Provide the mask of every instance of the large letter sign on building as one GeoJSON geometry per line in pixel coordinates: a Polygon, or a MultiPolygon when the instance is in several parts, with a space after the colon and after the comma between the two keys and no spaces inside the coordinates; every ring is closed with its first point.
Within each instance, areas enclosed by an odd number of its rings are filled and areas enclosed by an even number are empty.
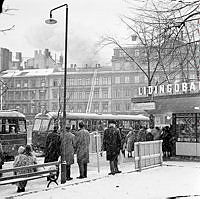
{"type": "Polygon", "coordinates": [[[200,90],[200,82],[192,82],[188,83],[184,82],[179,84],[178,83],[172,84],[163,85],[155,86],[139,87],[138,90],[138,95],[141,96],[155,95],[178,94],[185,93],[189,91],[192,92],[199,92],[200,90]]]}

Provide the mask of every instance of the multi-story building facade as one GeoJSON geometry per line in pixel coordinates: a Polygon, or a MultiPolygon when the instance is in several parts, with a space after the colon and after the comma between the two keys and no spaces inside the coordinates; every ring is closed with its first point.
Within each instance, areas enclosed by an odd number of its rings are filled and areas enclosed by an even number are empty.
{"type": "MultiPolygon", "coordinates": [[[[116,48],[112,59],[112,66],[105,66],[101,67],[98,65],[92,67],[87,65],[81,67],[76,64],[70,64],[67,70],[67,111],[72,112],[86,112],[89,98],[92,88],[94,85],[91,112],[104,113],[116,113],[131,114],[134,112],[132,108],[131,99],[140,95],[141,91],[139,88],[143,88],[149,84],[147,78],[144,74],[134,63],[126,59],[123,52],[120,49],[116,48]],[[95,81],[93,81],[95,75],[95,81]]],[[[2,73],[2,80],[6,83],[7,88],[3,95],[3,109],[17,109],[31,117],[44,109],[51,111],[58,111],[62,104],[63,94],[63,80],[64,72],[61,67],[55,67],[55,61],[50,64],[45,65],[44,57],[51,57],[47,51],[43,54],[40,52],[35,53],[35,57],[29,61],[29,65],[32,69],[16,70],[11,71],[9,70],[2,73]],[[37,67],[35,63],[39,63],[37,67]],[[41,69],[33,69],[39,67],[41,69]]],[[[152,81],[152,85],[162,81],[163,77],[158,69],[152,81]]],[[[137,57],[142,53],[142,49],[138,49],[137,46],[128,47],[132,54],[137,57]]],[[[177,75],[174,79],[174,81],[180,81],[180,75],[177,75]]],[[[195,74],[191,72],[190,74],[193,79],[195,74]]]]}
{"type": "MultiPolygon", "coordinates": [[[[137,90],[138,80],[133,78],[134,72],[130,70],[119,71],[112,70],[112,67],[84,68],[75,67],[77,68],[69,68],[67,75],[67,111],[72,112],[85,112],[88,102],[92,86],[94,86],[93,97],[92,101],[91,112],[104,113],[122,113],[126,114],[131,113],[131,98],[137,90]],[[95,81],[93,81],[95,70],[97,70],[95,81]]],[[[24,113],[28,116],[32,116],[44,109],[51,111],[58,111],[63,98],[63,71],[59,71],[54,69],[31,69],[27,70],[6,71],[2,74],[2,78],[7,84],[8,88],[3,97],[3,109],[17,109],[24,113]]]]}

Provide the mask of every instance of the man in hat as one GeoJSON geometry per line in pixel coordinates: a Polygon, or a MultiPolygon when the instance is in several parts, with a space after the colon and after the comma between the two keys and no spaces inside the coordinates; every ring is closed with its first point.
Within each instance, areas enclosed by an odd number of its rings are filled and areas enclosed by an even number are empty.
{"type": "Polygon", "coordinates": [[[64,158],[66,162],[66,180],[68,181],[74,179],[70,177],[71,173],[71,165],[74,164],[74,157],[75,141],[75,135],[71,133],[71,125],[69,121],[67,124],[66,122],[66,130],[65,130],[63,143],[65,146],[65,151],[63,155],[64,158]]]}
{"type": "Polygon", "coordinates": [[[117,173],[121,173],[118,168],[118,157],[120,153],[121,142],[121,138],[119,129],[116,128],[116,123],[114,120],[110,120],[109,122],[108,120],[108,125],[109,125],[107,129],[105,129],[103,139],[103,145],[104,149],[106,152],[106,157],[107,159],[110,163],[110,171],[109,175],[114,175],[117,173]]]}

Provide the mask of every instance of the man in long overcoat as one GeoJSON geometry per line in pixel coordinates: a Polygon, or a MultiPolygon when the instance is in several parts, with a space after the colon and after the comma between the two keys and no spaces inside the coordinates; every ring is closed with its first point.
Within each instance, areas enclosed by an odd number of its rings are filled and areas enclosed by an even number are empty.
{"type": "Polygon", "coordinates": [[[90,137],[89,132],[84,128],[84,124],[81,120],[81,122],[79,122],[79,128],[80,128],[76,134],[76,147],[77,161],[79,168],[80,176],[76,178],[82,179],[80,178],[86,178],[87,176],[87,163],[89,163],[89,151],[90,137]]]}
{"type": "Polygon", "coordinates": [[[66,162],[66,180],[69,180],[67,181],[74,179],[70,177],[71,173],[71,165],[74,164],[74,157],[75,141],[75,135],[70,132],[70,128],[71,126],[69,122],[67,125],[66,123],[66,130],[64,136],[63,144],[65,145],[65,149],[64,158],[66,162]]]}
{"type": "MultiPolygon", "coordinates": [[[[59,134],[58,133],[58,126],[54,126],[54,130],[47,135],[45,149],[45,156],[44,163],[46,163],[51,162],[58,161],[58,159],[61,154],[61,139],[59,134]]],[[[57,177],[59,174],[60,173],[57,173],[57,177]]],[[[48,181],[48,178],[47,179],[48,181]]]]}
{"type": "Polygon", "coordinates": [[[109,162],[110,160],[110,171],[109,175],[113,175],[117,173],[121,173],[118,168],[118,157],[120,153],[121,142],[121,138],[119,130],[115,126],[115,121],[111,120],[109,121],[108,122],[109,126],[104,132],[103,143],[104,149],[106,152],[106,157],[109,162]]]}

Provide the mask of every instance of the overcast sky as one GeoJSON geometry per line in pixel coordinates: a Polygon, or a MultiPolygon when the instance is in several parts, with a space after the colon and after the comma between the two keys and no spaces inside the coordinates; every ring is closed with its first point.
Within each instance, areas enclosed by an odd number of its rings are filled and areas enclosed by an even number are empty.
{"type": "MultiPolygon", "coordinates": [[[[52,52],[53,57],[56,51],[57,56],[63,52],[64,46],[65,9],[63,8],[53,12],[53,17],[59,22],[55,25],[48,25],[44,22],[49,16],[49,11],[53,8],[63,4],[67,3],[69,7],[69,27],[68,25],[69,33],[68,35],[69,39],[69,58],[71,62],[87,62],[88,59],[91,59],[96,49],[94,45],[102,35],[114,35],[121,34],[125,29],[121,25],[119,18],[119,15],[124,13],[127,5],[124,0],[67,0],[69,1],[61,0],[5,0],[4,5],[5,8],[12,8],[19,9],[11,11],[7,14],[2,14],[0,17],[0,28],[3,29],[15,25],[14,30],[4,33],[6,34],[0,33],[0,47],[5,47],[15,52],[19,51],[23,52],[23,57],[32,57],[35,49],[42,49],[49,48],[52,52]]],[[[112,51],[108,49],[103,49],[100,54],[100,60],[110,61],[112,55],[112,51]]]]}

